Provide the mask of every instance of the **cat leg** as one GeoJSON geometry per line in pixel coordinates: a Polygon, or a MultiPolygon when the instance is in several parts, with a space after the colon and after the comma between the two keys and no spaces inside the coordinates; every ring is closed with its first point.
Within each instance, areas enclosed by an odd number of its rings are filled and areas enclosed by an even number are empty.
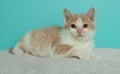
{"type": "Polygon", "coordinates": [[[88,51],[77,49],[78,50],[73,50],[71,53],[70,57],[79,59],[84,60],[89,60],[94,58],[94,55],[89,51],[88,51]]]}
{"type": "Polygon", "coordinates": [[[30,55],[34,56],[38,56],[38,55],[35,51],[31,49],[32,50],[25,50],[24,52],[30,55]]]}
{"type": "Polygon", "coordinates": [[[18,46],[20,45],[16,45],[15,47],[10,49],[9,52],[16,55],[21,55],[26,53],[33,56],[37,56],[37,53],[33,51],[35,50],[28,50],[21,47],[18,46]]]}
{"type": "Polygon", "coordinates": [[[17,45],[9,50],[9,52],[13,54],[18,55],[24,54],[24,53],[23,49],[19,47],[19,44],[17,44],[17,45]]]}

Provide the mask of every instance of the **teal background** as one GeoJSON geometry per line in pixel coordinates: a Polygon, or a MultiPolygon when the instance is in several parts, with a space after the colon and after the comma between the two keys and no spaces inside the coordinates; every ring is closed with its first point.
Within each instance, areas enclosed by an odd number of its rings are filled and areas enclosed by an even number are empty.
{"type": "Polygon", "coordinates": [[[67,8],[72,11],[70,12],[77,13],[86,13],[90,7],[95,7],[96,11],[96,25],[97,29],[95,39],[96,47],[99,48],[120,48],[120,8],[120,0],[0,0],[0,50],[6,49],[11,47],[15,45],[18,40],[27,32],[32,29],[37,28],[41,28],[50,25],[57,24],[63,26],[63,9],[65,8],[67,8]]]}

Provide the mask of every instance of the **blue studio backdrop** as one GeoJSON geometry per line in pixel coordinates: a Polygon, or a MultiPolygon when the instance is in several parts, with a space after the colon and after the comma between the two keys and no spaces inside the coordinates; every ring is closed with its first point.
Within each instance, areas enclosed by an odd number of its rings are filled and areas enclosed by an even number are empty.
{"type": "Polygon", "coordinates": [[[63,10],[64,8],[68,8],[72,13],[85,13],[87,12],[89,8],[94,7],[96,10],[96,30],[95,43],[97,48],[120,48],[120,8],[120,0],[0,0],[0,50],[8,49],[9,48],[15,45],[17,42],[24,34],[32,29],[46,27],[44,26],[49,26],[55,24],[62,26],[64,25],[63,18],[63,10]]]}

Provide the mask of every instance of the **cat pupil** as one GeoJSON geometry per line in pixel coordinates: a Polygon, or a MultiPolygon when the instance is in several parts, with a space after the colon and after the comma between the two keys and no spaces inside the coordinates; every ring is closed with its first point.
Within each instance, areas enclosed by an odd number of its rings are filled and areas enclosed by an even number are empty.
{"type": "Polygon", "coordinates": [[[88,27],[88,24],[84,24],[83,27],[86,28],[88,27]]]}
{"type": "Polygon", "coordinates": [[[72,28],[76,28],[76,25],[75,24],[71,24],[71,26],[72,28]]]}

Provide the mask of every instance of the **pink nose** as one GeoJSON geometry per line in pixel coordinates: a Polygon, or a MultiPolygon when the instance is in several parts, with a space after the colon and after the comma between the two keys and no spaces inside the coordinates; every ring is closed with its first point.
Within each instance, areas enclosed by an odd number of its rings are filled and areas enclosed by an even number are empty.
{"type": "Polygon", "coordinates": [[[77,30],[77,33],[80,35],[82,32],[82,30],[77,30]]]}

